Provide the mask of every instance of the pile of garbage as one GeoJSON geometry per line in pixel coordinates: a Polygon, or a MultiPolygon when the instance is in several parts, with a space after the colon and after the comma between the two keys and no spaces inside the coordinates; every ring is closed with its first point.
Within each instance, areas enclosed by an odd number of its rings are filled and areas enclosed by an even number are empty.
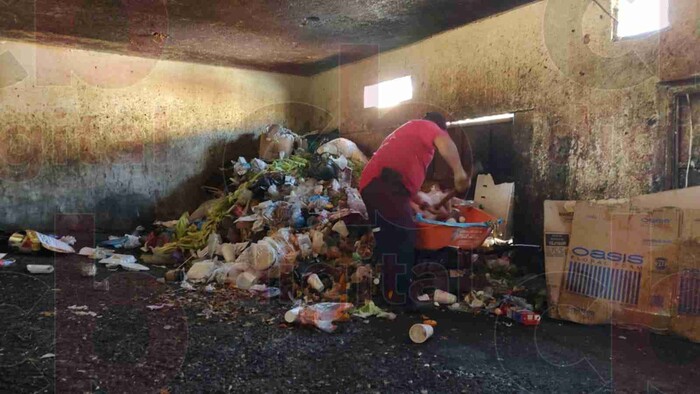
{"type": "Polygon", "coordinates": [[[369,260],[372,256],[374,241],[366,208],[357,189],[358,176],[367,160],[352,141],[340,138],[327,142],[312,153],[296,146],[299,139],[280,127],[268,127],[269,138],[263,135],[261,149],[268,160],[272,151],[278,158],[268,161],[256,157],[249,161],[241,157],[231,163],[228,188],[234,192],[206,202],[191,214],[186,212],[177,220],[156,223],[156,228],[145,237],[142,259],[145,263],[172,267],[163,280],[180,282],[182,288],[193,289],[198,285],[232,287],[255,292],[268,298],[280,296],[310,303],[323,301],[344,303],[348,301],[350,288],[364,290],[363,299],[369,298],[372,276],[369,260]]]}
{"type": "MultiPolygon", "coordinates": [[[[224,169],[229,178],[224,188],[230,193],[220,192],[191,213],[185,212],[176,220],[155,222],[149,232],[140,226],[131,234],[111,237],[94,248],[82,248],[78,253],[90,258],[81,271],[84,276],[95,276],[95,261],[113,270],[146,271],[151,266],[160,266],[168,269],[161,281],[178,284],[182,289],[212,292],[218,288],[239,289],[265,299],[280,297],[294,301],[294,307],[284,316],[287,323],[311,325],[327,332],[335,330],[334,322],[346,320],[352,316],[394,319],[395,315],[379,308],[370,301],[379,281],[370,263],[375,245],[372,227],[368,222],[368,213],[357,188],[360,175],[367,159],[352,141],[342,138],[325,140],[320,136],[308,140],[278,125],[270,125],[261,139],[259,157],[251,160],[240,157],[224,169]],[[117,249],[132,250],[137,248],[143,252],[139,257],[143,265],[130,253],[115,253],[117,249]]],[[[513,285],[514,268],[507,254],[474,255],[470,276],[483,278],[483,285],[475,287],[462,298],[438,289],[420,296],[419,300],[458,311],[505,316],[523,324],[539,324],[539,315],[533,311],[541,305],[532,306],[522,297],[524,289],[513,285]]],[[[466,219],[460,207],[474,203],[461,200],[438,189],[433,189],[418,196],[423,203],[413,207],[424,219],[450,223],[464,223],[466,219]],[[423,210],[427,206],[440,209],[423,210]]],[[[71,246],[75,239],[53,237],[29,231],[15,236],[16,250],[37,250],[42,247],[55,252],[75,253],[71,246]]],[[[510,245],[513,241],[503,240],[492,234],[481,247],[487,251],[510,245]]]]}

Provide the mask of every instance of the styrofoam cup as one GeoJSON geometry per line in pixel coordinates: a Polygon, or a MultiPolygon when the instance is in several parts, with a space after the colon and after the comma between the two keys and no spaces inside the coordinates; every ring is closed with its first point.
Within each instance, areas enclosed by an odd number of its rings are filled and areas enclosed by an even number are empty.
{"type": "Polygon", "coordinates": [[[324,285],[323,283],[317,274],[313,274],[308,277],[307,282],[312,288],[318,292],[322,292],[324,289],[324,285]]]}
{"type": "Polygon", "coordinates": [[[221,245],[221,252],[226,262],[235,262],[237,256],[236,255],[236,249],[234,244],[228,243],[226,243],[221,245]]]}
{"type": "Polygon", "coordinates": [[[409,336],[412,341],[419,344],[423,343],[433,335],[434,331],[432,326],[425,324],[414,324],[409,331],[409,336]]]}
{"type": "Polygon", "coordinates": [[[257,283],[258,277],[253,274],[249,272],[242,272],[236,279],[236,286],[241,289],[246,290],[252,286],[257,283]]]}
{"type": "Polygon", "coordinates": [[[299,314],[303,308],[303,307],[299,306],[301,307],[296,307],[290,310],[285,313],[284,318],[287,323],[294,323],[298,318],[299,314]]]}
{"type": "Polygon", "coordinates": [[[439,289],[436,289],[434,295],[434,301],[439,303],[442,304],[449,304],[449,305],[453,304],[457,302],[457,296],[439,289]]]}

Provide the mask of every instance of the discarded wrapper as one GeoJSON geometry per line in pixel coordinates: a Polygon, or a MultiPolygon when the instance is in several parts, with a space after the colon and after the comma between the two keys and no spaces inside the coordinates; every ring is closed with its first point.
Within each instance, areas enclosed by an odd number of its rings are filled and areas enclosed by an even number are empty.
{"type": "Polygon", "coordinates": [[[69,245],[57,239],[36,231],[28,230],[21,232],[17,232],[11,235],[8,241],[10,248],[21,253],[25,253],[38,252],[42,246],[47,250],[59,253],[75,253],[75,250],[69,245]]]}
{"type": "Polygon", "coordinates": [[[53,272],[54,272],[54,267],[50,265],[33,265],[29,264],[31,265],[27,265],[27,269],[30,273],[37,274],[49,274],[53,272]]]}

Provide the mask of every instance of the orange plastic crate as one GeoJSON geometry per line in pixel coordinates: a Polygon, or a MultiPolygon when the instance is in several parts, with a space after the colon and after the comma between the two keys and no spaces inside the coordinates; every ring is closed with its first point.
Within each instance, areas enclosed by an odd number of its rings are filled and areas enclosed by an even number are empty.
{"type": "Polygon", "coordinates": [[[448,247],[471,250],[481,246],[485,240],[492,232],[492,225],[498,222],[497,218],[479,209],[467,206],[462,207],[456,207],[461,211],[461,215],[466,219],[466,223],[452,223],[427,221],[417,216],[417,231],[418,229],[416,248],[422,250],[436,250],[448,247]]]}

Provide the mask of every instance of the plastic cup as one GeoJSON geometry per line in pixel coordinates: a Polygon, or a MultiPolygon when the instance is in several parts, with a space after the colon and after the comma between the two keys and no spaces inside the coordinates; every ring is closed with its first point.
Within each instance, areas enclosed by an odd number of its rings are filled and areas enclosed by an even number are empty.
{"type": "Polygon", "coordinates": [[[322,292],[324,289],[324,285],[320,278],[317,274],[313,274],[308,277],[307,282],[312,288],[318,292],[322,292]]]}
{"type": "Polygon", "coordinates": [[[296,322],[303,307],[300,306],[292,309],[286,312],[284,316],[285,322],[289,323],[293,323],[296,322]]]}
{"type": "Polygon", "coordinates": [[[180,269],[173,269],[175,270],[170,270],[165,273],[164,276],[165,280],[171,282],[180,282],[184,280],[186,275],[184,271],[180,269]]]}
{"type": "Polygon", "coordinates": [[[221,251],[225,261],[228,262],[234,262],[236,259],[236,249],[234,244],[227,243],[222,245],[221,246],[221,251]]]}
{"type": "Polygon", "coordinates": [[[242,272],[236,279],[236,286],[241,289],[246,290],[248,289],[256,283],[258,279],[255,275],[249,272],[242,272]]]}
{"type": "Polygon", "coordinates": [[[433,335],[434,331],[432,326],[425,324],[414,324],[409,331],[409,336],[412,341],[419,344],[423,343],[429,339],[433,335]]]}
{"type": "Polygon", "coordinates": [[[439,289],[436,289],[434,295],[434,301],[439,303],[442,304],[453,304],[457,302],[457,296],[439,289]]]}

